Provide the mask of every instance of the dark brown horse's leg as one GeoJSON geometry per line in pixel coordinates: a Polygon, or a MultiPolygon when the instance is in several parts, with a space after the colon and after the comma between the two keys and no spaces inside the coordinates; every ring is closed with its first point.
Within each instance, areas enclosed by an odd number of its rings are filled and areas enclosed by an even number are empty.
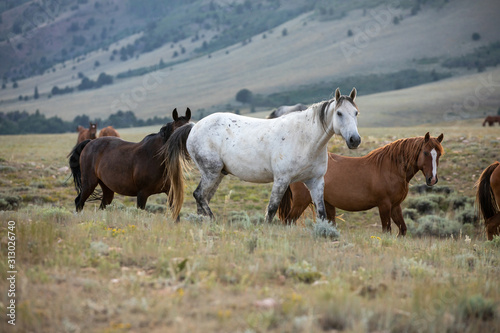
{"type": "Polygon", "coordinates": [[[396,205],[398,206],[393,206],[391,211],[392,215],[392,219],[398,227],[399,231],[397,236],[405,236],[407,231],[407,226],[406,226],[402,212],[401,205],[396,205]]]}
{"type": "Polygon", "coordinates": [[[147,200],[149,196],[141,192],[139,192],[137,196],[137,208],[144,210],[146,206],[147,200]]]}
{"type": "Polygon", "coordinates": [[[111,203],[114,197],[114,192],[111,190],[101,182],[99,182],[100,187],[101,186],[103,193],[103,195],[99,209],[105,209],[105,207],[111,203]]]}
{"type": "Polygon", "coordinates": [[[79,196],[75,199],[76,209],[77,212],[81,211],[83,208],[86,201],[89,197],[94,191],[97,185],[97,181],[94,186],[94,184],[90,185],[88,183],[82,186],[82,191],[79,196]]]}
{"type": "Polygon", "coordinates": [[[488,240],[492,240],[494,235],[499,236],[500,236],[500,212],[492,217],[485,221],[486,226],[487,238],[488,240]]]}
{"type": "Polygon", "coordinates": [[[379,206],[379,213],[382,224],[382,228],[383,232],[386,232],[391,233],[391,204],[389,203],[383,203],[383,204],[379,206]]]}

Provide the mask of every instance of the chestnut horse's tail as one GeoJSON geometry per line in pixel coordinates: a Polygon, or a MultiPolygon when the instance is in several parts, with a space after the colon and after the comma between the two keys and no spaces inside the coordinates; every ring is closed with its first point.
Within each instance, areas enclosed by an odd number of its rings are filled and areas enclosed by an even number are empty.
{"type": "Polygon", "coordinates": [[[80,158],[81,153],[85,147],[92,140],[88,139],[76,145],[67,157],[69,157],[69,164],[72,174],[74,182],[75,189],[78,195],[80,195],[82,187],[81,177],[80,158]]]}
{"type": "Polygon", "coordinates": [[[166,180],[170,182],[170,188],[168,194],[169,201],[171,202],[172,211],[172,215],[176,220],[180,213],[184,198],[184,171],[189,169],[189,162],[191,159],[186,146],[186,142],[194,123],[187,123],[174,131],[170,137],[162,150],[162,152],[164,159],[165,171],[168,177],[166,180]]]}
{"type": "Polygon", "coordinates": [[[288,223],[288,220],[290,220],[290,215],[292,204],[292,193],[290,187],[291,186],[288,186],[282,198],[278,207],[277,213],[280,220],[284,223],[288,223]]]}
{"type": "Polygon", "coordinates": [[[482,215],[485,220],[486,220],[497,214],[499,212],[499,208],[497,204],[493,193],[490,185],[490,181],[491,175],[496,168],[500,165],[498,161],[492,164],[485,169],[482,173],[479,179],[476,184],[477,188],[476,197],[476,204],[478,207],[478,212],[480,216],[482,215]]]}

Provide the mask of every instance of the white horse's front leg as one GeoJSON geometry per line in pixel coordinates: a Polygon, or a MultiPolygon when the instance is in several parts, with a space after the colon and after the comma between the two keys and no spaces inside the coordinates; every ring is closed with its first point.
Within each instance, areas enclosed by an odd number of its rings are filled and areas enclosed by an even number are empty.
{"type": "Polygon", "coordinates": [[[305,182],[306,185],[311,193],[311,197],[316,208],[317,214],[320,219],[327,219],[326,211],[324,203],[324,177],[322,177],[311,179],[305,182]]]}
{"type": "Polygon", "coordinates": [[[290,183],[290,181],[279,180],[275,180],[273,184],[270,201],[269,202],[265,218],[265,223],[271,223],[277,211],[282,198],[284,194],[290,183]]]}

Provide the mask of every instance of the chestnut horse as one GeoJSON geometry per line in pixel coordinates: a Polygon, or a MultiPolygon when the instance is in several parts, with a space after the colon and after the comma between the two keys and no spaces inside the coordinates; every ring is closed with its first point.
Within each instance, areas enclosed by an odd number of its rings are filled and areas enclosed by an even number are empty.
{"type": "Polygon", "coordinates": [[[120,137],[119,133],[111,126],[108,126],[100,130],[99,137],[112,136],[116,137],[120,137]]]}
{"type": "Polygon", "coordinates": [[[500,168],[498,168],[500,162],[496,161],[486,168],[482,173],[476,185],[477,186],[476,199],[476,204],[478,207],[479,215],[484,218],[488,240],[492,240],[494,235],[500,236],[500,208],[499,210],[500,202],[500,168]]]}
{"type": "Polygon", "coordinates": [[[78,135],[77,144],[78,144],[85,140],[92,140],[96,138],[97,124],[98,123],[94,123],[90,122],[88,130],[82,126],[78,126],[77,129],[78,135]]]}
{"type": "Polygon", "coordinates": [[[484,120],[482,126],[484,127],[487,123],[489,126],[493,126],[497,121],[500,125],[500,116],[487,116],[484,120]]]}
{"type": "Polygon", "coordinates": [[[147,200],[150,195],[169,192],[170,184],[167,179],[167,171],[163,163],[163,157],[157,154],[176,129],[190,121],[191,113],[189,107],[184,117],[179,117],[176,108],[173,112],[173,121],[163,126],[158,133],[148,135],[139,143],[128,142],[115,137],[104,137],[93,140],[86,140],[76,146],[70,154],[69,163],[72,173],[76,190],[78,195],[75,200],[76,210],[81,212],[85,202],[93,193],[98,183],[102,189],[100,210],[112,202],[115,192],[127,196],[137,196],[137,207],[141,209],[145,208],[147,200]]]}
{"type": "MultiPolygon", "coordinates": [[[[329,153],[328,166],[325,176],[325,188],[324,197],[328,220],[334,221],[336,208],[348,211],[364,211],[378,206],[383,231],[391,232],[391,218],[399,228],[399,235],[405,236],[407,228],[402,214],[401,203],[406,198],[409,188],[409,182],[418,171],[423,171],[428,187],[438,182],[437,169],[440,156],[444,153],[441,145],[443,134],[436,138],[431,138],[428,132],[424,137],[401,139],[381,147],[362,157],[345,157],[329,153]]],[[[303,183],[293,183],[287,190],[280,204],[278,215],[281,220],[287,222],[295,222],[304,211],[311,203],[311,196],[303,183]]]]}

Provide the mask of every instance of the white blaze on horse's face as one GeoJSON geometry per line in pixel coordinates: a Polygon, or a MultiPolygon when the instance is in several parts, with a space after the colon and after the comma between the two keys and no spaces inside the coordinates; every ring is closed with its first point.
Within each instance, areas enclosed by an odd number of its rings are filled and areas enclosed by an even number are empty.
{"type": "Polygon", "coordinates": [[[434,186],[438,181],[438,171],[439,159],[442,153],[442,148],[440,148],[440,144],[443,139],[443,134],[436,138],[431,138],[427,132],[424,139],[424,145],[419,156],[417,163],[418,168],[423,172],[428,186],[434,186]]]}
{"type": "Polygon", "coordinates": [[[359,112],[354,102],[356,95],[356,90],[354,87],[349,97],[341,96],[339,89],[337,88],[335,95],[335,105],[330,105],[330,107],[334,107],[333,124],[334,133],[343,137],[347,145],[350,149],[354,149],[358,147],[361,142],[361,139],[357,129],[357,117],[359,112]]]}

